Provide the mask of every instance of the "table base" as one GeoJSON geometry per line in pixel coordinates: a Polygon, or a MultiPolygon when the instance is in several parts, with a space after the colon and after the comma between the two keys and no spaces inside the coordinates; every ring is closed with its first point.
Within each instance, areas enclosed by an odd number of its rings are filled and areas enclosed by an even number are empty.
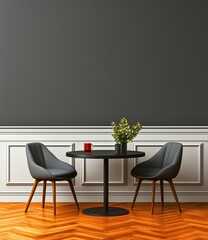
{"type": "Polygon", "coordinates": [[[91,208],[88,208],[83,210],[83,214],[84,213],[88,215],[97,216],[116,216],[128,214],[130,212],[127,209],[115,207],[108,207],[108,208],[107,212],[104,207],[95,207],[91,208]]]}

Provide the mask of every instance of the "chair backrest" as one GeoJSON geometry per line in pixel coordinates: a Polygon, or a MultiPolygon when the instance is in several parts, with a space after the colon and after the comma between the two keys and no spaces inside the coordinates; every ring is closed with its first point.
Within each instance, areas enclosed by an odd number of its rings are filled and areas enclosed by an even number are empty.
{"type": "Polygon", "coordinates": [[[42,144],[40,143],[28,143],[26,146],[26,150],[28,162],[29,166],[31,162],[33,162],[39,166],[42,166],[40,167],[46,168],[46,163],[45,158],[43,153],[42,144]]]}
{"type": "Polygon", "coordinates": [[[31,176],[36,179],[50,179],[52,178],[51,174],[47,171],[47,169],[52,168],[57,168],[60,166],[60,162],[62,162],[56,158],[53,154],[54,153],[50,152],[44,144],[40,143],[36,142],[38,143],[30,143],[26,144],[26,152],[28,165],[31,176]]]}
{"type": "Polygon", "coordinates": [[[164,157],[163,159],[163,163],[162,167],[165,167],[172,164],[179,164],[180,167],[182,157],[183,147],[181,143],[173,142],[169,142],[164,145],[165,151],[164,157]]]}
{"type": "Polygon", "coordinates": [[[181,143],[173,142],[168,142],[157,152],[148,160],[142,162],[138,164],[132,169],[131,174],[136,177],[138,177],[138,175],[137,171],[139,171],[139,173],[145,179],[171,179],[176,177],[180,169],[182,157],[183,150],[183,146],[181,143]],[[152,176],[147,175],[147,178],[145,178],[145,170],[141,174],[139,170],[139,169],[151,169],[151,167],[153,171],[152,176]]]}
{"type": "Polygon", "coordinates": [[[59,170],[62,169],[61,171],[63,172],[63,176],[58,176],[58,179],[62,178],[66,178],[66,171],[67,173],[67,180],[70,176],[70,178],[76,177],[77,173],[74,167],[67,163],[60,160],[43,144],[38,142],[39,143],[30,143],[26,144],[26,152],[28,165],[31,176],[36,179],[43,180],[52,180],[56,179],[57,181],[57,176],[53,174],[55,170],[57,174],[61,174],[59,170]],[[57,173],[56,170],[59,169],[57,173]]]}
{"type": "Polygon", "coordinates": [[[180,143],[173,142],[169,142],[164,145],[162,149],[164,155],[163,156],[162,160],[161,171],[158,173],[157,178],[170,179],[174,178],[177,176],[180,169],[182,157],[183,149],[183,145],[180,143]]]}

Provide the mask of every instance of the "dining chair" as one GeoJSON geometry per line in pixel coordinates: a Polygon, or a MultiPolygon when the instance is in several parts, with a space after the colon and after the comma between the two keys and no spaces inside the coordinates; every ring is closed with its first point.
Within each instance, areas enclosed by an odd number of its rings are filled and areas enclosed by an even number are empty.
{"type": "Polygon", "coordinates": [[[44,144],[36,142],[38,143],[30,143],[26,144],[26,153],[29,170],[31,175],[35,180],[26,206],[25,213],[26,213],[29,207],[37,186],[39,182],[43,181],[42,200],[42,208],[44,208],[45,204],[46,189],[47,181],[51,181],[52,183],[53,207],[54,215],[56,215],[56,181],[61,181],[66,180],[69,184],[74,199],[78,210],[79,210],[79,205],[76,196],[72,181],[72,178],[76,177],[77,173],[74,167],[71,165],[58,159],[44,144]]]}
{"type": "Polygon", "coordinates": [[[133,167],[131,171],[131,175],[136,178],[138,178],[138,182],[133,200],[132,207],[133,209],[140,187],[143,180],[150,180],[153,182],[152,187],[152,197],[151,212],[153,215],[154,209],[155,192],[156,186],[156,181],[158,180],[160,181],[161,201],[162,206],[164,206],[164,202],[163,183],[164,180],[168,182],[172,191],[173,195],[178,206],[179,212],[182,212],[175,189],[172,179],[177,176],[180,169],[182,157],[183,150],[183,146],[181,143],[173,142],[168,142],[152,157],[150,159],[140,163],[133,167]]]}

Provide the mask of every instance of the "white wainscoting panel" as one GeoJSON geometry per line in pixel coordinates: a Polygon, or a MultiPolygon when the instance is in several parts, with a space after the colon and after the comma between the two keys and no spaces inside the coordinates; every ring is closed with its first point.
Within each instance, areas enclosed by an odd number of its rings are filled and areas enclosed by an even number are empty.
{"type": "MultiPolygon", "coordinates": [[[[92,142],[94,149],[114,149],[114,141],[111,127],[49,127],[0,127],[0,159],[1,163],[0,174],[1,178],[0,185],[0,201],[27,201],[34,180],[31,177],[28,169],[25,149],[25,145],[29,142],[42,142],[60,159],[73,165],[76,169],[78,174],[74,181],[74,186],[79,201],[103,201],[103,159],[74,159],[65,156],[67,151],[83,149],[84,142],[92,142]]],[[[177,193],[180,201],[189,201],[191,202],[208,201],[208,176],[207,172],[208,166],[208,127],[144,127],[134,141],[128,144],[128,150],[145,151],[145,157],[134,159],[109,159],[109,179],[110,183],[109,192],[110,201],[126,201],[131,202],[133,197],[136,186],[136,179],[131,176],[130,172],[134,165],[140,162],[148,159],[162,147],[166,142],[173,141],[181,142],[184,146],[183,151],[183,157],[180,171],[178,175],[174,180],[177,193]]],[[[67,182],[62,181],[57,184],[57,201],[73,201],[73,199],[67,182]]],[[[151,183],[147,181],[142,185],[137,201],[151,201],[151,183]]],[[[175,201],[167,183],[165,186],[165,201],[175,201]]],[[[40,184],[34,197],[34,201],[41,201],[41,186],[40,184]]],[[[47,196],[46,201],[52,201],[51,187],[50,183],[47,189],[47,196]]],[[[157,187],[156,200],[159,200],[159,187],[157,187]]]]}
{"type": "MultiPolygon", "coordinates": [[[[103,170],[104,172],[103,165],[103,159],[83,159],[82,162],[82,185],[102,185],[103,183],[103,170]]],[[[126,172],[125,163],[126,163],[125,159],[111,159],[109,162],[109,183],[110,185],[114,184],[122,185],[126,184],[126,180],[125,175],[126,177],[126,172]]],[[[93,149],[96,150],[113,150],[114,148],[114,144],[108,144],[104,143],[102,144],[98,144],[94,143],[93,145],[93,149]]]]}
{"type": "MultiPolygon", "coordinates": [[[[201,168],[202,164],[203,150],[203,143],[193,143],[195,142],[190,143],[182,142],[183,146],[183,157],[179,174],[178,175],[174,180],[174,183],[181,184],[202,184],[202,177],[203,169],[201,168]]],[[[143,151],[147,154],[144,158],[140,159],[135,159],[134,164],[134,166],[140,162],[144,161],[148,159],[156,153],[164,144],[164,142],[160,143],[149,143],[144,145],[140,144],[134,144],[134,149],[138,151],[143,151]]]]}

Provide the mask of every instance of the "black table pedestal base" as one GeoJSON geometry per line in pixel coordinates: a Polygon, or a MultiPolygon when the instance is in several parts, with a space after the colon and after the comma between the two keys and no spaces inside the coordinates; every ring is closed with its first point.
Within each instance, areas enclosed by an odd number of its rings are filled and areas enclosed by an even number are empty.
{"type": "Polygon", "coordinates": [[[83,210],[83,214],[84,213],[88,215],[97,216],[116,216],[128,214],[130,212],[127,209],[115,207],[108,207],[108,208],[107,212],[104,207],[95,207],[91,208],[88,208],[83,210]]]}

